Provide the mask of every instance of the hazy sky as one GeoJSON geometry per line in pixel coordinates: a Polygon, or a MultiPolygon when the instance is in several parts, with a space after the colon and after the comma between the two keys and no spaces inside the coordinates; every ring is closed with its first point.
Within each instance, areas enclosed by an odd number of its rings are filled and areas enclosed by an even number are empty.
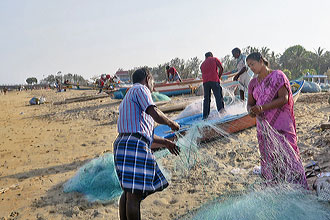
{"type": "Polygon", "coordinates": [[[221,58],[230,53],[234,47],[243,48],[247,46],[261,47],[266,46],[277,53],[283,53],[286,48],[299,44],[311,51],[320,47],[330,51],[330,0],[238,0],[234,1],[226,0],[198,0],[134,0],[119,1],[107,0],[0,0],[0,84],[10,84],[25,83],[26,78],[34,76],[39,80],[45,76],[59,72],[77,74],[87,78],[104,73],[114,74],[118,68],[130,69],[134,67],[147,65],[151,67],[167,62],[176,57],[187,59],[196,56],[204,60],[204,53],[211,50],[215,56],[221,58]]]}

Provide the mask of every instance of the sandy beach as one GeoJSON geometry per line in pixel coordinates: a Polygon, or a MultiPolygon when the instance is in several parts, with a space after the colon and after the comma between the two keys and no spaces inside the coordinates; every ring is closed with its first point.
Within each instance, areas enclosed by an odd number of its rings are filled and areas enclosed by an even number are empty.
{"type": "MultiPolygon", "coordinates": [[[[119,101],[108,98],[58,105],[52,103],[79,96],[95,95],[97,91],[82,91],[72,90],[65,92],[57,93],[53,90],[35,90],[18,92],[14,91],[0,95],[1,108],[0,113],[0,219],[118,219],[118,200],[108,204],[90,203],[80,193],[63,193],[63,184],[72,177],[81,166],[91,160],[107,152],[112,152],[112,144],[117,135],[116,124],[118,116],[119,101]],[[45,96],[47,103],[39,105],[29,105],[29,100],[33,97],[39,97],[45,96]]],[[[256,127],[234,134],[241,142],[223,139],[203,145],[199,152],[204,155],[204,162],[197,164],[188,176],[183,177],[174,171],[174,161],[172,155],[158,161],[171,172],[170,186],[162,192],[151,195],[142,202],[142,219],[176,219],[188,212],[221,195],[242,190],[260,178],[252,173],[252,169],[259,164],[259,155],[257,146],[256,127]],[[235,174],[231,171],[240,167],[240,172],[235,174]]],[[[304,165],[312,160],[319,162],[323,172],[330,172],[330,130],[321,131],[321,124],[329,121],[330,109],[328,102],[330,92],[313,94],[301,94],[295,105],[295,112],[297,128],[298,144],[304,165]]],[[[172,102],[186,102],[186,96],[172,98],[172,102]]],[[[308,179],[311,188],[316,176],[308,179]]],[[[170,113],[171,118],[180,112],[170,113]]]]}

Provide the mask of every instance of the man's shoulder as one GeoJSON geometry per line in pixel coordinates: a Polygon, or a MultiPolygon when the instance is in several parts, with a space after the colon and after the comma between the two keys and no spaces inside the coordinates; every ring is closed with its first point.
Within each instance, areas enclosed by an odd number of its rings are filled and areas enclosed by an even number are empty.
{"type": "Polygon", "coordinates": [[[206,64],[213,63],[217,61],[219,61],[219,59],[215,57],[208,57],[208,58],[204,60],[202,64],[206,64]]]}
{"type": "Polygon", "coordinates": [[[133,91],[131,92],[137,92],[139,91],[145,93],[149,93],[147,94],[151,93],[149,89],[146,85],[143,85],[139,83],[136,83],[129,89],[133,91]]]}

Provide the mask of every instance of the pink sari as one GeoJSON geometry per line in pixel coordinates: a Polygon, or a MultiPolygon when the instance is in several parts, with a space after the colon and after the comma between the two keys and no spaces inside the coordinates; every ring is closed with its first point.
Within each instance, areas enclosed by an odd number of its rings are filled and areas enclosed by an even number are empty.
{"type": "Polygon", "coordinates": [[[289,81],[283,72],[279,70],[275,70],[268,75],[263,81],[259,82],[257,78],[252,79],[249,85],[249,93],[252,94],[256,101],[256,105],[262,105],[270,102],[278,96],[278,92],[281,87],[285,86],[289,93],[289,102],[280,108],[265,111],[257,120],[257,134],[261,159],[261,172],[268,182],[272,183],[285,182],[299,184],[308,189],[305,173],[300,158],[299,150],[297,145],[296,126],[293,108],[294,103],[289,81]]]}

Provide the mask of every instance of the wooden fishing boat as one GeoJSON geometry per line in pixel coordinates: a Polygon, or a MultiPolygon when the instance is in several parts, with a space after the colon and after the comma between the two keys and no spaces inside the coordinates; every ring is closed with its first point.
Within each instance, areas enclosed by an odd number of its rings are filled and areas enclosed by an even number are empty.
{"type": "MultiPolygon", "coordinates": [[[[202,85],[203,81],[202,79],[196,79],[190,78],[188,79],[183,79],[182,82],[175,82],[157,83],[155,84],[154,89],[158,92],[164,94],[168,96],[172,96],[186,94],[193,94],[196,89],[201,85],[202,85]]],[[[231,74],[226,76],[226,80],[221,80],[221,85],[228,88],[232,86],[236,86],[236,82],[232,80],[235,74],[231,74]]]]}
{"type": "Polygon", "coordinates": [[[199,87],[202,83],[202,79],[183,79],[182,82],[172,82],[160,83],[156,83],[154,87],[155,91],[159,92],[168,96],[172,96],[185,94],[189,94],[193,93],[193,90],[199,87]]]}
{"type": "MultiPolygon", "coordinates": [[[[155,91],[168,96],[171,96],[187,94],[194,94],[196,89],[201,85],[202,85],[202,80],[200,79],[185,79],[181,82],[165,83],[157,83],[154,87],[155,91]]],[[[118,88],[115,88],[111,90],[102,90],[105,92],[112,95],[110,96],[115,99],[123,99],[126,93],[131,86],[132,85],[126,85],[118,88]]],[[[238,87],[239,83],[238,81],[233,81],[227,80],[223,82],[221,82],[221,86],[232,91],[233,91],[238,87]]]]}
{"type": "Polygon", "coordinates": [[[300,81],[290,81],[290,85],[293,93],[293,99],[295,103],[299,97],[300,94],[305,82],[304,80],[300,81]]]}
{"type": "MultiPolygon", "coordinates": [[[[218,118],[207,120],[207,123],[213,125],[225,133],[231,134],[252,127],[256,125],[256,118],[251,117],[246,111],[240,114],[231,115],[227,115],[221,118],[218,118]]],[[[184,133],[194,125],[198,124],[203,122],[202,115],[201,113],[175,120],[179,124],[181,128],[179,131],[180,133],[184,133]]],[[[175,133],[171,132],[170,127],[164,125],[160,125],[155,128],[154,133],[159,136],[165,138],[172,139],[175,137],[175,133]]],[[[219,131],[214,131],[216,130],[212,128],[207,126],[201,131],[202,135],[201,141],[207,141],[219,136],[219,131]]],[[[298,81],[294,83],[298,83],[299,87],[293,94],[293,98],[296,102],[298,98],[305,81],[298,81]]]]}

